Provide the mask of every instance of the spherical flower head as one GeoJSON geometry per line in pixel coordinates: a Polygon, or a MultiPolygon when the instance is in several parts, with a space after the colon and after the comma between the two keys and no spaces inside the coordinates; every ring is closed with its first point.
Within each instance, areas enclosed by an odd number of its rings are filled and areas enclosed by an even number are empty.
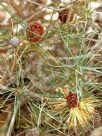
{"type": "Polygon", "coordinates": [[[33,22],[29,23],[27,31],[27,36],[30,42],[37,43],[42,41],[43,39],[42,35],[44,34],[44,28],[42,24],[40,22],[36,21],[31,21],[33,22]]]}
{"type": "Polygon", "coordinates": [[[14,37],[11,38],[9,42],[11,45],[16,46],[20,43],[19,37],[18,39],[15,35],[14,37]]]}
{"type": "Polygon", "coordinates": [[[70,109],[78,106],[78,98],[76,93],[69,92],[69,95],[64,98],[67,100],[67,104],[70,109]]]}

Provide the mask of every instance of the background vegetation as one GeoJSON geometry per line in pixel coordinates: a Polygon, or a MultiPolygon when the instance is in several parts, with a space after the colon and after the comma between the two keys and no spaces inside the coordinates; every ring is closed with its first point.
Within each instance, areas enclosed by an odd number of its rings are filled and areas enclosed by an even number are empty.
{"type": "Polygon", "coordinates": [[[54,0],[50,1],[46,0],[1,0],[0,5],[0,135],[3,136],[70,136],[89,136],[94,128],[101,126],[101,113],[102,69],[102,31],[101,33],[102,25],[102,2],[97,0],[54,0]],[[37,30],[29,28],[32,22],[32,21],[37,23],[42,26],[37,30]],[[80,111],[77,109],[73,112],[73,101],[78,104],[80,111]],[[40,38],[40,41],[31,40],[30,37],[33,32],[34,38],[40,38]],[[74,93],[69,101],[69,92],[74,93]],[[42,28],[43,34],[40,34],[40,32],[42,28]],[[77,93],[77,99],[75,96],[77,93]],[[83,115],[86,118],[82,118],[83,115]],[[71,120],[68,120],[69,116],[71,120]],[[70,108],[70,103],[72,107],[70,108]]]}

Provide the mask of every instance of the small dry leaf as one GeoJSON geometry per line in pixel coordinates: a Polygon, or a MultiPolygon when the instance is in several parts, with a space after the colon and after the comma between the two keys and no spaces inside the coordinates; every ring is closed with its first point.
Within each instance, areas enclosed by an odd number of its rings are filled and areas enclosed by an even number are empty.
{"type": "Polygon", "coordinates": [[[92,132],[90,136],[102,136],[102,127],[98,127],[100,128],[97,128],[92,132]]]}
{"type": "Polygon", "coordinates": [[[100,3],[100,5],[96,8],[95,9],[92,14],[92,18],[95,23],[100,27],[102,27],[102,3],[100,3]]]}
{"type": "Polygon", "coordinates": [[[75,16],[73,11],[70,11],[70,9],[63,9],[65,10],[60,10],[59,13],[59,19],[62,23],[66,23],[67,21],[70,22],[74,20],[74,16],[75,16]]]}
{"type": "Polygon", "coordinates": [[[25,136],[40,136],[40,133],[38,129],[36,128],[32,129],[30,129],[27,131],[25,136]]]}

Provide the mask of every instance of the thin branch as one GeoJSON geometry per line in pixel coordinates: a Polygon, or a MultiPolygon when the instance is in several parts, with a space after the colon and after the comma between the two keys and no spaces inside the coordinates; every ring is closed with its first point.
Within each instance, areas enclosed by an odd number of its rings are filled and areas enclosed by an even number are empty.
{"type": "Polygon", "coordinates": [[[71,2],[64,6],[66,7],[62,8],[55,8],[42,4],[35,2],[31,0],[25,0],[29,2],[30,2],[39,6],[41,6],[45,8],[51,9],[55,11],[58,11],[66,9],[68,6],[76,2],[76,0],[72,2],[71,2]]]}

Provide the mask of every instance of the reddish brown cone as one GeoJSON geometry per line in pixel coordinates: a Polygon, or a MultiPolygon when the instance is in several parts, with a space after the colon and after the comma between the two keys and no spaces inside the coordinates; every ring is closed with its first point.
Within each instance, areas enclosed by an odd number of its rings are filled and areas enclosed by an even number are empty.
{"type": "Polygon", "coordinates": [[[74,108],[78,106],[78,101],[77,94],[75,93],[69,92],[69,95],[64,98],[67,100],[68,107],[71,108],[69,109],[74,108]]]}
{"type": "Polygon", "coordinates": [[[44,28],[42,24],[37,21],[32,21],[28,26],[27,32],[27,36],[29,40],[30,41],[36,43],[40,42],[44,39],[40,36],[42,36],[44,32],[44,28]]]}

